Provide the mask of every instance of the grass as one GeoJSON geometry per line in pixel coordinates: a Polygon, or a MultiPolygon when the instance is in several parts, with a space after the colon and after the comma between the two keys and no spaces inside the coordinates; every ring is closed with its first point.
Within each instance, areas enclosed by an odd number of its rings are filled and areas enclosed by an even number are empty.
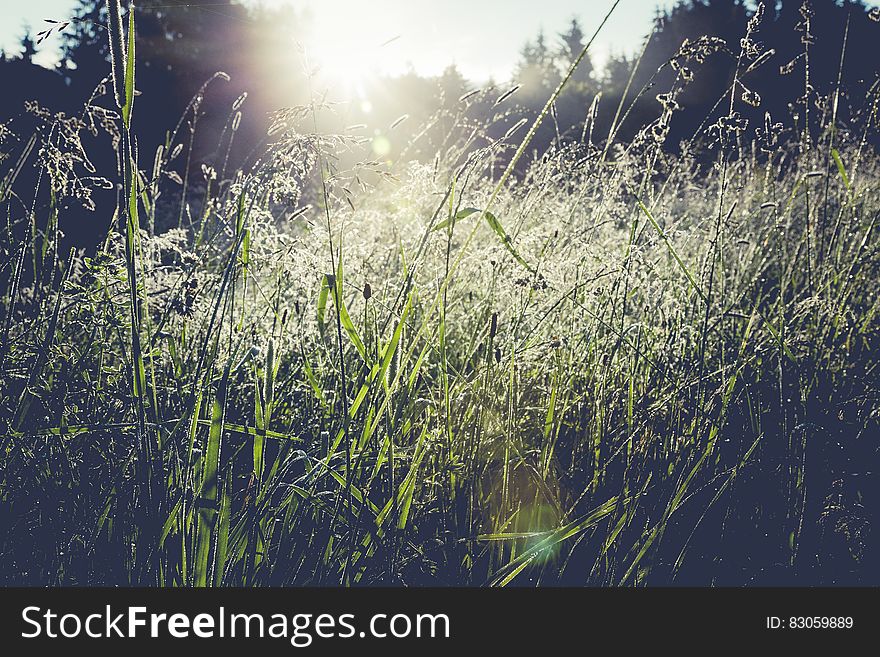
{"type": "MultiPolygon", "coordinates": [[[[747,55],[743,52],[710,150],[701,132],[676,156],[663,150],[672,104],[629,145],[587,140],[557,146],[526,164],[530,138],[551,111],[556,92],[520,143],[507,138],[476,147],[468,129],[455,127],[433,164],[339,166],[339,154],[362,148],[353,136],[319,134],[320,102],[279,113],[263,165],[205,181],[200,204],[182,198],[163,223],[158,196],[172,183],[172,155],[188,147],[185,133],[163,145],[148,176],[132,143],[136,57],[130,11],[126,40],[121,22],[110,22],[120,126],[119,161],[124,180],[115,225],[95,253],[61,253],[56,213],[23,232],[8,222],[0,366],[2,574],[5,583],[170,585],[174,586],[316,584],[597,585],[815,583],[878,583],[870,529],[877,499],[878,218],[880,163],[868,144],[876,131],[877,85],[867,97],[863,123],[843,131],[831,114],[770,140],[746,140],[736,116],[747,55]]],[[[10,217],[20,210],[10,190],[21,164],[12,161],[2,189],[10,217]]]]}

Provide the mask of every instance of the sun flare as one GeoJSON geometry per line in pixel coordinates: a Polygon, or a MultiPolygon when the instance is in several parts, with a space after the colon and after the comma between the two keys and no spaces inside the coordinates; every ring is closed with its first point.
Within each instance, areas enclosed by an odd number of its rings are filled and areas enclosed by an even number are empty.
{"type": "Polygon", "coordinates": [[[358,21],[356,17],[351,16],[335,22],[317,21],[304,45],[307,61],[317,78],[334,90],[350,98],[365,98],[365,84],[372,78],[396,68],[394,43],[397,38],[388,28],[372,21],[358,21]]]}

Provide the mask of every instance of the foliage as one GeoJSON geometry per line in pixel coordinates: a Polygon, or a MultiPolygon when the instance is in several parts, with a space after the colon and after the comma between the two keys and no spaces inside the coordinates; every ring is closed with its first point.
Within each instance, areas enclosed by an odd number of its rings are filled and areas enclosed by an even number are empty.
{"type": "MultiPolygon", "coordinates": [[[[236,168],[221,157],[182,169],[209,86],[201,88],[180,122],[193,130],[169,131],[154,156],[136,130],[149,94],[140,86],[142,51],[131,14],[110,34],[121,53],[119,99],[106,87],[74,118],[33,105],[34,137],[3,127],[3,249],[0,343],[0,573],[4,583],[188,585],[372,584],[549,585],[877,583],[877,402],[880,169],[874,148],[880,88],[875,82],[852,113],[839,113],[843,84],[832,85],[824,112],[808,89],[811,120],[790,115],[747,125],[749,69],[765,55],[768,15],[751,16],[732,43],[707,35],[678,46],[660,68],[678,71],[657,99],[658,115],[625,140],[613,129],[635,104],[624,104],[605,132],[592,112],[571,136],[542,143],[538,123],[507,111],[517,95],[488,89],[454,98],[462,82],[450,69],[441,109],[400,148],[422,156],[379,162],[361,125],[330,133],[316,128],[335,108],[320,98],[273,113],[260,158],[236,168]],[[727,48],[736,63],[720,103],[675,153],[666,147],[687,74],[727,48]],[[66,247],[59,218],[63,202],[87,202],[116,219],[89,254],[66,247]],[[84,138],[95,133],[110,141],[120,175],[112,181],[91,170],[84,138]],[[25,197],[17,180],[26,162],[40,172],[46,203],[25,197]],[[115,202],[93,196],[106,187],[115,202]]],[[[218,152],[227,152],[245,99],[236,98],[222,111],[218,152]]],[[[565,88],[545,99],[541,117],[551,126],[565,88]]]]}

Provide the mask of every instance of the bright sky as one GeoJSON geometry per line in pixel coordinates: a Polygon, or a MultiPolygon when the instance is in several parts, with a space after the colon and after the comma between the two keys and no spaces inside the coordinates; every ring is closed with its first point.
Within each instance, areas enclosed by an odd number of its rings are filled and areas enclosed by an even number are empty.
{"type": "MultiPolygon", "coordinates": [[[[502,81],[509,76],[522,44],[543,27],[549,38],[565,28],[572,17],[580,18],[585,33],[592,34],[614,0],[262,0],[269,3],[288,3],[299,9],[311,9],[319,34],[331,36],[320,40],[326,47],[316,46],[316,55],[351,62],[353,53],[363,69],[376,69],[388,73],[402,72],[411,64],[417,72],[425,75],[437,73],[454,61],[467,77],[479,82],[491,76],[502,81]],[[395,37],[399,38],[379,50],[379,45],[395,37]]],[[[612,48],[616,51],[634,51],[649,30],[656,5],[671,5],[671,0],[623,0],[596,43],[593,60],[600,63],[612,48]]],[[[45,28],[44,19],[62,20],[70,15],[75,0],[0,0],[0,46],[10,53],[19,52],[19,40],[28,25],[34,33],[45,28]]],[[[58,38],[53,36],[43,44],[37,62],[51,65],[56,57],[58,38]]],[[[168,4],[185,4],[186,0],[169,0],[168,4]]]]}
{"type": "MultiPolygon", "coordinates": [[[[555,44],[557,33],[567,28],[572,17],[578,18],[587,37],[596,29],[614,0],[289,0],[300,6],[310,7],[314,14],[318,34],[336,34],[326,50],[332,52],[344,43],[360,52],[364,67],[369,67],[371,58],[380,69],[404,71],[411,62],[417,72],[424,74],[440,73],[448,64],[455,63],[465,76],[477,81],[492,77],[501,80],[509,77],[523,44],[543,27],[549,43],[555,44]],[[381,52],[371,57],[371,44],[381,44],[396,37],[395,41],[381,48],[381,52]]],[[[667,0],[623,0],[597,40],[593,58],[597,62],[604,60],[612,46],[618,51],[635,51],[650,29],[656,6],[673,4],[667,0]]]]}

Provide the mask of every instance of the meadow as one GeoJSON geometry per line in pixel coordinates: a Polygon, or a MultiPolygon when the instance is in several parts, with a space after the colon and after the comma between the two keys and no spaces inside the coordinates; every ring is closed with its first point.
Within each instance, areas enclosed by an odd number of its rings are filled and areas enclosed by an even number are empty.
{"type": "MultiPolygon", "coordinates": [[[[595,134],[589,107],[580,133],[538,153],[530,147],[538,127],[552,125],[555,105],[579,59],[539,115],[515,124],[499,136],[468,118],[469,103],[493,99],[501,111],[516,100],[495,89],[469,94],[444,119],[449,136],[432,158],[384,161],[357,127],[331,135],[317,129],[330,107],[319,100],[275,113],[265,150],[249,168],[187,167],[185,178],[175,172],[193,143],[180,125],[157,150],[131,138],[138,119],[137,44],[133,30],[110,0],[112,72],[79,118],[44,113],[45,130],[17,138],[30,147],[1,162],[4,218],[0,350],[0,580],[7,584],[197,586],[340,585],[577,586],[877,584],[878,418],[880,160],[875,151],[880,87],[877,81],[845,122],[838,115],[842,91],[810,97],[809,39],[792,75],[803,76],[806,101],[789,115],[750,125],[739,112],[762,102],[748,87],[748,74],[769,59],[758,43],[761,15],[749,22],[740,44],[688,41],[668,64],[677,74],[673,89],[633,89],[632,96],[656,95],[663,113],[628,142],[614,136],[630,105],[617,106],[610,134],[595,134]],[[692,139],[671,150],[665,141],[680,95],[707,56],[724,46],[738,59],[730,87],[692,139]],[[70,194],[89,201],[93,187],[116,193],[116,206],[94,201],[112,227],[93,252],[64,249],[55,202],[70,194]],[[74,174],[87,159],[79,134],[102,131],[117,147],[119,182],[74,174]],[[39,217],[14,185],[29,157],[39,157],[42,191],[53,199],[39,217]]],[[[238,100],[217,140],[228,149],[241,119],[238,100]]]]}

